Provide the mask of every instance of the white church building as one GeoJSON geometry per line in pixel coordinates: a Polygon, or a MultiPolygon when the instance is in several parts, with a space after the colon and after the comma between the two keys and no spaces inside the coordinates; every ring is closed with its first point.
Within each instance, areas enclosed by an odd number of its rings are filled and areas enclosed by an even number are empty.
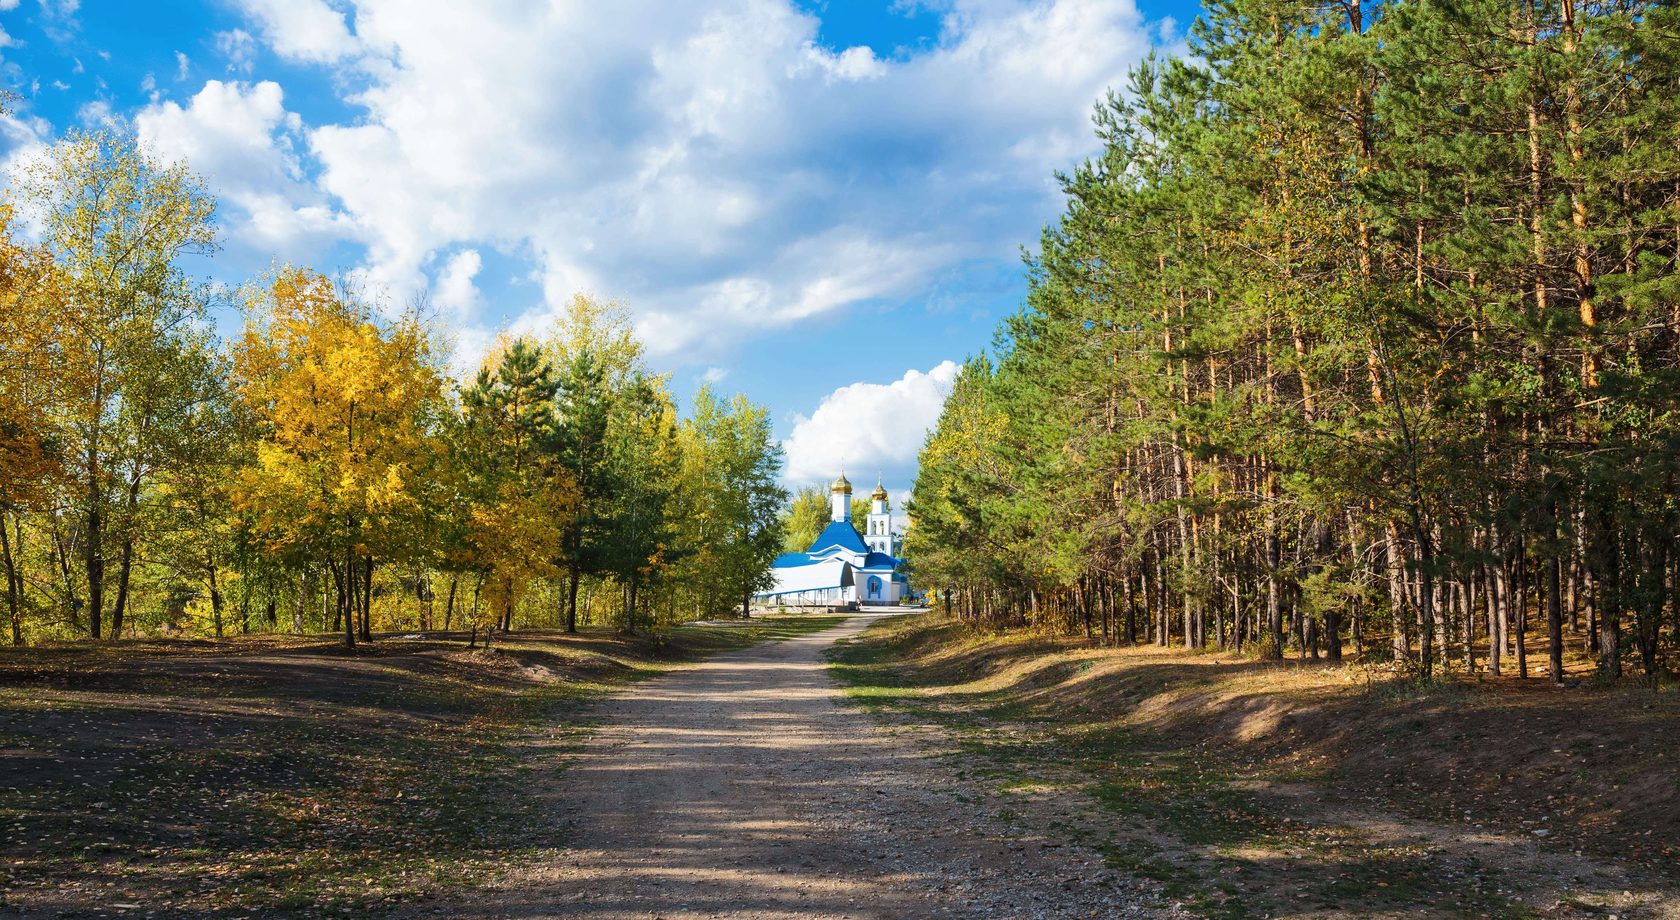
{"type": "Polygon", "coordinates": [[[862,605],[896,605],[908,592],[908,584],[897,555],[900,550],[899,537],[892,529],[888,494],[879,481],[873,492],[864,535],[860,537],[852,522],[852,486],[842,473],[831,487],[831,520],[806,552],[786,553],[778,556],[771,567],[777,583],[769,591],[754,596],[755,603],[774,606],[836,606],[856,602],[862,605]]]}

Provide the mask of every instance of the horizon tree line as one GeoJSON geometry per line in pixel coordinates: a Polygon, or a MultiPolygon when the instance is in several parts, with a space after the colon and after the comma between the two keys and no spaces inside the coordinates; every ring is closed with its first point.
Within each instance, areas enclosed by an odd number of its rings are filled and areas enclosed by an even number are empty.
{"type": "Polygon", "coordinates": [[[649,372],[625,310],[578,295],[543,336],[498,337],[471,381],[455,382],[444,369],[445,341],[418,309],[393,310],[307,267],[281,266],[238,287],[244,329],[230,342],[213,332],[211,287],[186,273],[184,260],[216,249],[215,198],[185,164],[157,162],[125,128],[71,134],[16,175],[17,200],[0,207],[0,561],[10,642],[165,634],[332,630],[351,646],[383,630],[561,628],[608,623],[628,632],[745,609],[782,541],[781,453],[764,407],[702,387],[682,416],[663,376],[649,372]]]}

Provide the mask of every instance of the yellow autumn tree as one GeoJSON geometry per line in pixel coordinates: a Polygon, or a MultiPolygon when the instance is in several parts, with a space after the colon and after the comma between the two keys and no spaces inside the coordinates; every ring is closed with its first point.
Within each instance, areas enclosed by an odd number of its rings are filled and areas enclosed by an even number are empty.
{"type": "Polygon", "coordinates": [[[514,610],[533,582],[559,574],[552,555],[573,496],[565,484],[552,478],[537,483],[535,492],[511,478],[499,482],[488,500],[477,502],[470,508],[467,528],[471,564],[483,574],[483,592],[489,620],[474,625],[508,630],[512,626],[514,610]]]}
{"type": "Polygon", "coordinates": [[[636,335],[630,311],[617,301],[603,301],[579,292],[556,315],[549,337],[543,342],[543,349],[557,371],[563,371],[582,356],[599,365],[608,384],[621,385],[642,369],[645,347],[636,335]]]}
{"type": "Polygon", "coordinates": [[[13,210],[8,206],[0,206],[0,509],[15,509],[36,495],[54,464],[48,445],[52,439],[50,410],[62,364],[55,353],[59,346],[57,317],[61,315],[62,291],[49,253],[17,242],[12,233],[13,210]]]}
{"type": "Polygon", "coordinates": [[[337,587],[338,605],[346,646],[354,646],[359,618],[362,639],[370,639],[371,586],[375,561],[397,552],[422,510],[420,474],[436,446],[431,424],[442,399],[443,381],[427,329],[411,316],[382,324],[370,307],[335,286],[329,278],[304,269],[286,267],[247,293],[247,326],[234,351],[233,385],[260,428],[253,461],[235,492],[235,504],[252,519],[254,530],[269,552],[328,566],[337,587]]]}
{"type": "Polygon", "coordinates": [[[0,562],[4,568],[4,594],[13,644],[23,644],[23,630],[22,515],[41,501],[53,479],[62,472],[55,443],[54,401],[69,370],[63,351],[75,345],[59,336],[58,319],[62,314],[63,289],[49,252],[22,244],[12,234],[13,210],[0,204],[0,562]]]}

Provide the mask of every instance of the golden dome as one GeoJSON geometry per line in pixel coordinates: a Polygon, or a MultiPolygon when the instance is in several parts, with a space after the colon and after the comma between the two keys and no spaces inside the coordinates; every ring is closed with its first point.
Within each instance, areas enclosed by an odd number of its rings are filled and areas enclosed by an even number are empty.
{"type": "Polygon", "coordinates": [[[853,490],[852,484],[846,478],[843,473],[835,480],[831,487],[831,492],[836,493],[851,494],[853,490]]]}
{"type": "Polygon", "coordinates": [[[883,501],[887,500],[888,494],[884,488],[879,479],[871,495],[871,499],[883,501]]]}

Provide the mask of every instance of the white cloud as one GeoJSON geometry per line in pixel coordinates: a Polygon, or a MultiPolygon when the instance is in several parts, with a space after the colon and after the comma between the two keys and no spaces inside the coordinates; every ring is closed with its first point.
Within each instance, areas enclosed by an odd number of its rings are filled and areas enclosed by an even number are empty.
{"type": "Polygon", "coordinates": [[[447,366],[448,372],[458,381],[466,383],[474,379],[496,337],[496,332],[481,325],[466,325],[454,329],[451,334],[452,341],[447,366]]]}
{"type": "Polygon", "coordinates": [[[477,250],[466,249],[449,258],[439,273],[434,289],[434,301],[437,306],[463,321],[470,320],[475,316],[483,300],[473,281],[482,268],[482,259],[477,250]]]}
{"type": "Polygon", "coordinates": [[[890,384],[858,382],[830,392],[810,416],[799,418],[783,445],[786,455],[785,480],[796,485],[831,479],[842,464],[859,475],[880,472],[890,478],[906,478],[913,467],[926,433],[936,422],[959,369],[955,362],[946,360],[925,373],[914,369],[890,384]]]}
{"type": "Polygon", "coordinates": [[[77,109],[77,120],[83,125],[89,127],[107,126],[115,124],[117,120],[108,101],[103,99],[96,99],[85,103],[77,109]]]}
{"type": "MultiPolygon", "coordinates": [[[[5,150],[4,158],[0,162],[0,180],[9,186],[22,170],[39,159],[47,150],[52,138],[52,126],[40,117],[19,113],[0,113],[0,144],[5,150]]],[[[32,238],[38,238],[42,229],[30,208],[22,208],[17,216],[25,233],[32,238]]]]}
{"type": "Polygon", "coordinates": [[[873,50],[865,46],[857,46],[835,53],[808,43],[805,48],[807,60],[819,67],[833,80],[857,81],[882,77],[888,73],[888,67],[874,55],[873,50]]]}
{"type": "Polygon", "coordinates": [[[177,80],[185,80],[189,74],[190,66],[190,58],[184,53],[176,50],[175,55],[177,66],[177,80]]]}
{"type": "Polygon", "coordinates": [[[256,50],[256,41],[249,33],[242,29],[234,29],[215,33],[216,48],[227,61],[227,67],[230,72],[250,73],[254,66],[256,50]]]}
{"type": "Polygon", "coordinates": [[[44,34],[53,42],[61,46],[71,44],[80,25],[75,15],[79,8],[79,0],[38,0],[42,18],[37,20],[44,34]]]}
{"type": "Polygon", "coordinates": [[[263,36],[276,53],[293,60],[317,63],[332,63],[357,53],[360,45],[351,34],[344,14],[321,0],[240,0],[240,6],[259,23],[263,36]]]}
{"type": "Polygon", "coordinates": [[[701,376],[702,381],[707,384],[715,385],[727,378],[730,372],[728,368],[719,366],[713,366],[707,368],[701,376]]]}
{"type": "Polygon", "coordinates": [[[543,0],[240,0],[256,34],[283,58],[323,65],[347,88],[356,116],[305,130],[308,175],[367,251],[354,277],[403,301],[428,287],[427,269],[446,253],[489,247],[531,258],[542,299],[511,305],[513,326],[534,324],[580,289],[631,303],[655,354],[697,363],[715,359],[754,335],[875,300],[903,299],[923,293],[940,273],[972,259],[1007,260],[1058,208],[1053,172],[1094,149],[1089,108],[1150,46],[1152,35],[1131,0],[950,0],[936,45],[882,59],[865,47],[830,49],[818,45],[818,19],[782,0],[554,4],[543,0]]]}
{"type": "Polygon", "coordinates": [[[285,259],[302,260],[328,242],[353,231],[306,180],[292,140],[303,130],[299,117],[285,109],[281,86],[269,81],[252,84],[211,80],[184,106],[174,101],[158,101],[137,112],[134,122],[141,141],[164,160],[183,160],[204,177],[224,205],[223,225],[237,243],[264,259],[276,254],[285,259]]]}

